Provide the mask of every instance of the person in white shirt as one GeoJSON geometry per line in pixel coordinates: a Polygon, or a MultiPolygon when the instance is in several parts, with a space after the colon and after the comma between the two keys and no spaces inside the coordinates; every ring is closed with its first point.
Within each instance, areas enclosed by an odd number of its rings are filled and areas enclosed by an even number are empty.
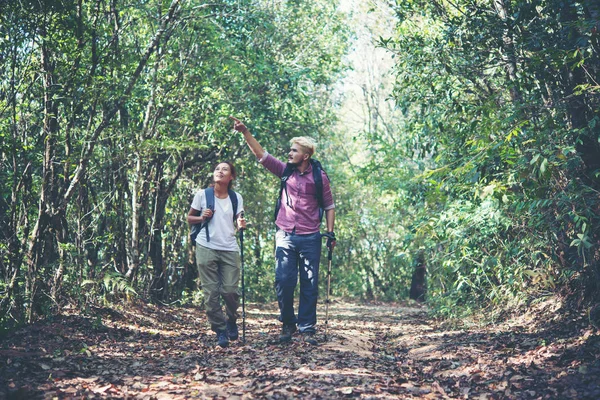
{"type": "Polygon", "coordinates": [[[206,314],[212,330],[216,333],[218,346],[227,347],[230,340],[236,340],[238,336],[237,323],[240,293],[239,289],[240,271],[240,250],[236,238],[235,220],[239,229],[243,229],[247,226],[243,214],[243,199],[241,195],[231,190],[236,174],[234,165],[229,162],[220,162],[213,171],[214,210],[207,206],[206,190],[200,190],[195,195],[188,214],[187,220],[190,225],[202,224],[202,228],[195,238],[196,260],[199,276],[204,294],[206,314]],[[237,209],[234,217],[234,203],[230,197],[234,195],[237,199],[237,209]],[[226,315],[222,312],[221,297],[226,305],[226,315]]]}

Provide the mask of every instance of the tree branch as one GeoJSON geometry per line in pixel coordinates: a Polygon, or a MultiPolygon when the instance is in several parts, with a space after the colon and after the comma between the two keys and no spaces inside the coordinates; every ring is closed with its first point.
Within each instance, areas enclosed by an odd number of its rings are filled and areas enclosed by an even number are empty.
{"type": "Polygon", "coordinates": [[[169,8],[169,11],[166,16],[162,21],[158,30],[147,48],[130,80],[126,89],[122,96],[116,101],[111,109],[104,115],[102,120],[95,130],[88,142],[87,147],[82,151],[82,155],[73,177],[60,205],[61,210],[65,210],[69,202],[85,173],[98,138],[102,132],[106,129],[118,111],[123,105],[128,98],[147,63],[150,58],[155,51],[162,37],[169,26],[173,21],[180,2],[180,0],[173,0],[169,8]]]}

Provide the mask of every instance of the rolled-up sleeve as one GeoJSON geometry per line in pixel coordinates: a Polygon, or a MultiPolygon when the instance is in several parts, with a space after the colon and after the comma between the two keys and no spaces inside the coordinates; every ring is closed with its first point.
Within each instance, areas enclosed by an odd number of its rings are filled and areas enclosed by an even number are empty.
{"type": "Polygon", "coordinates": [[[323,200],[324,210],[328,210],[336,208],[335,207],[335,206],[328,176],[323,172],[322,171],[323,187],[323,200]]]}

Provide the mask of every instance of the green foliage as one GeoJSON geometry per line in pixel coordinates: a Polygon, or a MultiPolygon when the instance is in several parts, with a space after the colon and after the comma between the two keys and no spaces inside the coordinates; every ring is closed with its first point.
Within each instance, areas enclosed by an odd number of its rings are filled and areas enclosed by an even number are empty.
{"type": "Polygon", "coordinates": [[[591,2],[534,1],[530,2],[495,2],[493,11],[474,1],[441,4],[416,1],[396,3],[398,25],[394,37],[381,39],[380,44],[395,54],[396,84],[393,97],[402,113],[402,129],[395,135],[367,135],[368,144],[378,150],[363,174],[370,175],[397,160],[403,160],[388,173],[376,174],[380,187],[396,187],[398,213],[406,211],[404,224],[411,232],[404,251],[412,255],[424,247],[429,274],[428,296],[438,312],[447,315],[503,304],[511,299],[522,300],[550,290],[559,290],[569,283],[584,286],[581,294],[597,292],[600,230],[598,216],[598,176],[600,149],[598,142],[598,99],[594,77],[600,67],[597,27],[597,10],[591,2]]]}
{"type": "Polygon", "coordinates": [[[9,3],[0,15],[0,81],[0,168],[3,218],[0,227],[10,241],[0,247],[0,283],[11,290],[9,300],[0,302],[0,314],[11,307],[24,311],[18,318],[27,319],[55,311],[68,299],[84,304],[96,300],[138,296],[164,303],[194,296],[195,267],[188,240],[189,228],[185,219],[194,191],[209,184],[213,165],[220,160],[233,159],[240,173],[237,184],[245,198],[248,219],[254,224],[246,243],[249,292],[257,299],[272,299],[271,247],[273,226],[270,216],[276,182],[257,166],[239,135],[231,134],[230,114],[244,118],[265,146],[278,156],[291,136],[312,131],[317,136],[325,132],[330,116],[328,87],[344,67],[341,60],[347,45],[347,30],[333,3],[319,0],[304,0],[301,7],[283,2],[273,7],[270,1],[224,1],[202,4],[195,2],[158,2],[131,4],[125,2],[73,4],[58,8],[48,3],[29,9],[26,3],[9,3]],[[38,307],[47,298],[39,293],[54,295],[51,310],[38,307]]]}
{"type": "Polygon", "coordinates": [[[112,271],[106,271],[102,277],[96,280],[86,280],[82,281],[81,286],[82,292],[85,293],[85,300],[87,304],[92,304],[99,300],[103,302],[108,303],[120,300],[129,300],[138,294],[127,278],[120,273],[112,271]]]}
{"type": "Polygon", "coordinates": [[[122,274],[116,273],[106,273],[102,280],[102,285],[105,292],[117,297],[122,295],[129,296],[136,293],[126,278],[122,274]]]}

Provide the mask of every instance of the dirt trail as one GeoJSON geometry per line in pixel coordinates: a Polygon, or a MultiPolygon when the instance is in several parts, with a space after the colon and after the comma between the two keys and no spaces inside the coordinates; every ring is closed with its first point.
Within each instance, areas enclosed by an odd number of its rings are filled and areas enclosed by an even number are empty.
{"type": "Polygon", "coordinates": [[[279,324],[276,320],[277,311],[271,306],[249,304],[247,309],[246,343],[234,342],[226,349],[216,348],[214,335],[208,331],[203,313],[197,309],[138,306],[120,310],[96,308],[94,317],[66,316],[42,322],[12,333],[0,340],[0,399],[73,398],[186,399],[190,398],[223,399],[361,398],[369,399],[411,398],[434,399],[454,398],[477,399],[596,399],[600,397],[600,335],[579,316],[569,316],[550,305],[543,306],[537,315],[561,315],[560,319],[539,321],[523,318],[499,326],[464,330],[445,330],[428,320],[425,310],[416,305],[396,304],[357,304],[334,302],[329,309],[329,334],[326,343],[322,329],[319,335],[320,346],[311,346],[296,335],[290,344],[277,344],[279,324]]]}

